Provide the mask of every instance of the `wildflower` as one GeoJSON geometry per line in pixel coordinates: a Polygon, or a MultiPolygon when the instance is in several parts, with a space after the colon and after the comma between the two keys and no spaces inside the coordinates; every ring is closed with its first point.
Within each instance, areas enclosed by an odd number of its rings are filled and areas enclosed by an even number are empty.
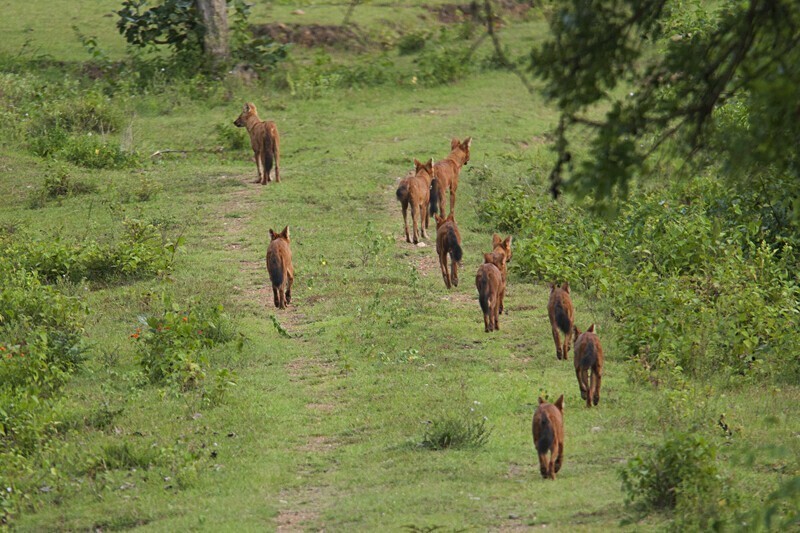
{"type": "Polygon", "coordinates": [[[197,331],[198,335],[202,335],[203,333],[203,331],[201,330],[199,330],[197,331]]]}
{"type": "Polygon", "coordinates": [[[183,316],[185,317],[182,317],[183,322],[187,322],[188,321],[188,317],[187,316],[183,316]]]}

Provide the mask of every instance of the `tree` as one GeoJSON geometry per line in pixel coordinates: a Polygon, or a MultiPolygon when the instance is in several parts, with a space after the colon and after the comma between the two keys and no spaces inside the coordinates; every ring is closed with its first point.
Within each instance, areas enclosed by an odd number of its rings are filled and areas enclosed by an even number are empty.
{"type": "Polygon", "coordinates": [[[116,12],[120,16],[116,26],[129,43],[141,47],[153,45],[168,45],[174,48],[177,53],[200,50],[215,65],[229,58],[230,52],[228,42],[229,37],[226,0],[166,0],[162,3],[147,9],[147,0],[123,0],[122,9],[116,12]]]}
{"type": "Polygon", "coordinates": [[[530,70],[544,81],[544,95],[561,111],[555,139],[558,158],[551,175],[552,192],[557,197],[564,187],[581,195],[592,194],[601,201],[627,194],[631,178],[644,172],[655,154],[664,154],[667,147],[678,158],[717,164],[736,186],[772,188],[771,201],[794,213],[800,213],[800,46],[800,3],[795,0],[725,0],[712,9],[700,1],[664,0],[572,0],[556,4],[549,18],[551,37],[531,51],[530,70]],[[573,136],[588,133],[590,141],[588,154],[576,154],[571,148],[573,136]]]}

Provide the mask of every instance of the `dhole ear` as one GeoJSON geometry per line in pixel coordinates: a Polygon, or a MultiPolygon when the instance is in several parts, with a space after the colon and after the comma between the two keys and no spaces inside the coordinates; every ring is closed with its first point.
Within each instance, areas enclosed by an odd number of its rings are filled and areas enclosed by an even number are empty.
{"type": "Polygon", "coordinates": [[[594,333],[595,331],[595,323],[591,324],[587,331],[590,332],[594,333]]]}
{"type": "Polygon", "coordinates": [[[555,283],[551,282],[548,282],[549,288],[550,286],[550,291],[552,292],[554,291],[556,287],[555,283]]]}
{"type": "Polygon", "coordinates": [[[570,287],[568,282],[564,282],[561,287],[562,289],[563,290],[569,294],[570,292],[570,287]]]}
{"type": "Polygon", "coordinates": [[[281,235],[288,239],[290,235],[289,228],[289,227],[287,224],[281,233],[281,235]]]}
{"type": "Polygon", "coordinates": [[[500,244],[502,239],[501,238],[498,234],[494,233],[492,237],[492,244],[493,248],[500,244]]]}
{"type": "Polygon", "coordinates": [[[250,111],[250,105],[247,103],[246,102],[243,106],[243,112],[246,113],[250,111]]]}
{"type": "Polygon", "coordinates": [[[510,249],[512,240],[512,236],[508,236],[504,241],[504,246],[510,249]]]}
{"type": "Polygon", "coordinates": [[[421,162],[417,159],[415,157],[414,162],[415,168],[418,168],[423,166],[421,162]]]}
{"type": "Polygon", "coordinates": [[[541,404],[545,403],[545,400],[540,396],[538,399],[538,402],[541,406],[541,404]]]}
{"type": "Polygon", "coordinates": [[[562,394],[556,401],[554,405],[561,411],[563,412],[564,402],[564,395],[562,394]]]}
{"type": "Polygon", "coordinates": [[[434,215],[437,225],[441,224],[443,221],[442,217],[437,213],[434,214],[434,215]]]}
{"type": "Polygon", "coordinates": [[[425,166],[431,173],[433,170],[433,158],[430,158],[428,162],[425,165],[425,166]]]}
{"type": "Polygon", "coordinates": [[[272,228],[269,229],[270,239],[273,240],[276,238],[276,235],[272,228]]]}
{"type": "Polygon", "coordinates": [[[460,142],[458,138],[453,138],[451,141],[451,149],[453,149],[457,148],[460,144],[460,142]]]}
{"type": "Polygon", "coordinates": [[[472,140],[472,138],[471,137],[467,137],[461,144],[462,146],[466,148],[470,148],[472,140]]]}

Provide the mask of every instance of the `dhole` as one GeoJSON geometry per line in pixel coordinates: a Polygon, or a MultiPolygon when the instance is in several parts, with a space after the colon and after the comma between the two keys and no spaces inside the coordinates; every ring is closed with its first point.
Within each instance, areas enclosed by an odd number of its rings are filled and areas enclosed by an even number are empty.
{"type": "MultiPolygon", "coordinates": [[[[503,239],[497,234],[493,234],[492,243],[493,252],[499,252],[504,254],[506,264],[510,262],[512,257],[512,252],[511,248],[512,236],[509,236],[503,239]]],[[[505,289],[500,302],[499,311],[500,315],[504,313],[504,301],[505,289]]],[[[504,277],[504,290],[506,281],[504,277]]]]}
{"type": "Polygon", "coordinates": [[[570,341],[574,333],[574,311],[570,296],[570,291],[569,284],[566,282],[559,287],[554,284],[550,284],[551,290],[548,305],[548,310],[554,341],[556,345],[556,349],[557,359],[562,359],[566,360],[570,346],[570,341]],[[564,339],[562,344],[559,334],[559,329],[564,335],[564,339]]]}
{"type": "Polygon", "coordinates": [[[501,253],[484,253],[485,262],[479,267],[476,277],[476,287],[478,291],[479,301],[484,316],[485,332],[499,330],[498,314],[499,308],[505,288],[505,256],[501,253]]]}
{"type": "Polygon", "coordinates": [[[267,268],[272,285],[275,306],[280,309],[285,309],[287,304],[291,303],[291,290],[294,279],[294,274],[290,244],[289,228],[287,225],[281,233],[275,233],[271,228],[269,231],[271,240],[267,250],[266,259],[267,268]]]}
{"type": "Polygon", "coordinates": [[[458,180],[461,167],[469,162],[470,155],[471,137],[467,137],[462,143],[457,138],[453,138],[451,142],[451,152],[445,159],[436,163],[434,168],[436,179],[433,185],[436,190],[433,194],[439,202],[431,202],[430,207],[431,214],[434,214],[438,210],[441,216],[444,216],[444,198],[448,188],[450,191],[450,213],[454,213],[455,197],[458,184],[458,180]]]}
{"type": "Polygon", "coordinates": [[[245,127],[249,134],[257,165],[258,179],[254,182],[264,184],[270,181],[270,173],[274,162],[275,168],[275,181],[280,183],[279,170],[279,136],[275,123],[270,121],[261,121],[257,115],[256,106],[252,103],[244,103],[242,114],[233,122],[236,127],[245,127]]]}
{"type": "Polygon", "coordinates": [[[446,218],[441,217],[437,214],[434,214],[437,228],[437,234],[436,247],[442,274],[446,286],[449,290],[452,285],[458,287],[458,263],[462,261],[463,252],[461,246],[461,238],[452,213],[446,218]],[[449,253],[451,260],[451,273],[448,272],[447,257],[449,253]]]}
{"type": "Polygon", "coordinates": [[[586,407],[591,407],[592,403],[596,406],[599,402],[604,358],[602,347],[595,331],[595,327],[593,323],[587,331],[581,334],[575,327],[577,338],[574,347],[574,365],[582,397],[586,402],[586,407]],[[588,377],[591,370],[591,379],[588,377]]]}
{"type": "Polygon", "coordinates": [[[564,400],[563,393],[554,404],[547,403],[541,396],[538,400],[539,404],[534,414],[532,424],[533,442],[538,455],[542,478],[555,480],[556,474],[562,466],[564,446],[563,412],[564,400]],[[551,458],[547,460],[548,450],[551,458]]]}
{"type": "Polygon", "coordinates": [[[430,198],[430,187],[434,175],[433,162],[431,158],[425,165],[414,158],[415,173],[403,179],[396,191],[396,197],[401,203],[403,215],[406,241],[411,243],[407,221],[407,211],[410,204],[413,232],[413,243],[418,244],[417,220],[419,217],[419,225],[423,239],[428,237],[426,229],[429,223],[428,205],[430,198]]]}

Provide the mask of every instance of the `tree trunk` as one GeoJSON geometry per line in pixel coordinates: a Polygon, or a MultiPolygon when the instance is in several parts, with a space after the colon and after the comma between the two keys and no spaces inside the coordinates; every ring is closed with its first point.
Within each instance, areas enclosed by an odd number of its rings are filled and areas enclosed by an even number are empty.
{"type": "Polygon", "coordinates": [[[226,0],[196,0],[196,5],[199,12],[201,14],[202,22],[205,28],[203,48],[206,55],[212,62],[216,66],[230,58],[230,53],[228,40],[229,34],[227,15],[227,5],[226,0]]]}

